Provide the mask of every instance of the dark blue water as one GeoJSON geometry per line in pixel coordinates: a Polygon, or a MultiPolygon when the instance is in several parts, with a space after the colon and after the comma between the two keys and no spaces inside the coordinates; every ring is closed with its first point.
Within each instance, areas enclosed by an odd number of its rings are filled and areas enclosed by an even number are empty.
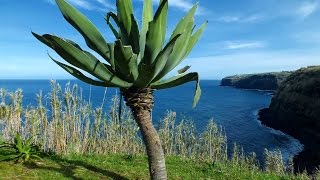
{"type": "MultiPolygon", "coordinates": [[[[167,110],[177,111],[178,119],[184,117],[193,119],[199,131],[203,131],[209,120],[213,118],[216,123],[224,128],[228,138],[228,144],[236,143],[242,146],[245,152],[255,152],[260,160],[263,158],[264,149],[274,150],[278,149],[282,152],[285,159],[301,151],[302,147],[298,141],[289,136],[282,133],[263,126],[257,120],[257,111],[262,108],[266,107],[270,104],[271,97],[270,93],[264,91],[246,90],[242,90],[229,87],[219,87],[219,81],[201,81],[202,95],[200,100],[196,108],[192,110],[192,104],[194,89],[194,84],[190,83],[179,87],[155,92],[155,105],[153,113],[153,117],[156,122],[165,116],[167,110]]],[[[4,88],[10,91],[14,91],[19,88],[23,89],[23,93],[24,97],[23,102],[24,105],[36,105],[36,95],[40,90],[46,95],[50,90],[50,84],[48,80],[0,80],[0,88],[4,88]]],[[[71,84],[76,83],[82,88],[84,97],[88,98],[91,90],[91,101],[96,105],[100,105],[105,92],[105,88],[89,86],[79,81],[71,80],[71,84]]],[[[119,90],[112,88],[108,88],[106,100],[110,100],[119,90]]],[[[57,80],[61,85],[65,85],[70,80],[57,80]]]]}

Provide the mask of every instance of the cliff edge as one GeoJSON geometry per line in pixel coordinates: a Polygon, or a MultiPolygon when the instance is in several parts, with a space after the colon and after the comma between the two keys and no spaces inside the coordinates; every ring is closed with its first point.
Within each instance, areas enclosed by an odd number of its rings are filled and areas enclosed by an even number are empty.
{"type": "Polygon", "coordinates": [[[238,75],[226,77],[222,79],[220,85],[223,86],[232,86],[238,88],[245,89],[249,89],[270,90],[276,90],[279,86],[291,73],[292,72],[285,71],[281,72],[276,72],[266,73],[252,74],[238,75]]]}
{"type": "Polygon", "coordinates": [[[259,111],[259,118],[264,125],[284,132],[300,140],[305,146],[305,150],[297,156],[296,156],[294,160],[298,166],[298,170],[303,170],[305,168],[311,171],[312,167],[320,165],[320,66],[313,66],[311,67],[303,68],[296,71],[284,80],[273,97],[269,108],[264,109],[259,111]]]}

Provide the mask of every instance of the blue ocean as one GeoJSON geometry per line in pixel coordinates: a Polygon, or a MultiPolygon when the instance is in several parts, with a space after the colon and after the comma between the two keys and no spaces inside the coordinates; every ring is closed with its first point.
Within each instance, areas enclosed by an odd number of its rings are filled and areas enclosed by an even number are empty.
{"type": "MultiPolygon", "coordinates": [[[[165,90],[155,91],[155,105],[153,113],[153,120],[156,122],[165,116],[167,111],[171,110],[176,112],[178,120],[184,118],[193,120],[199,132],[202,132],[210,119],[212,119],[225,130],[228,140],[229,148],[235,143],[243,147],[245,153],[255,152],[259,160],[263,159],[265,149],[272,150],[280,150],[285,160],[301,151],[303,147],[297,140],[287,135],[264,126],[257,120],[257,113],[259,109],[267,107],[271,100],[272,96],[270,92],[253,90],[243,90],[230,87],[223,87],[219,86],[220,81],[211,81],[201,81],[202,95],[197,107],[193,109],[192,105],[194,89],[194,83],[186,84],[180,87],[165,90]]],[[[41,91],[44,95],[50,92],[50,80],[0,80],[0,87],[12,92],[19,88],[23,90],[23,106],[36,105],[36,94],[41,91]]],[[[113,88],[104,88],[91,86],[76,80],[56,80],[62,86],[69,82],[72,84],[77,84],[82,90],[84,98],[89,98],[95,107],[101,104],[106,90],[106,102],[109,106],[112,96],[117,95],[120,90],[113,88]]]]}

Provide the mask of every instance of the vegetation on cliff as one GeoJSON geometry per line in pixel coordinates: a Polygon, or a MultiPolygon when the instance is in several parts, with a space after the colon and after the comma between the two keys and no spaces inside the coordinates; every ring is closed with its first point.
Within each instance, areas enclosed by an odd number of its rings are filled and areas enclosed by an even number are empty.
{"type": "Polygon", "coordinates": [[[284,71],[282,72],[275,72],[267,73],[251,74],[237,75],[226,77],[221,80],[221,86],[233,86],[237,88],[245,89],[249,89],[270,90],[276,90],[279,86],[291,73],[292,72],[284,71]]]}
{"type": "Polygon", "coordinates": [[[320,161],[320,136],[319,132],[320,128],[320,66],[312,66],[310,67],[300,69],[291,74],[280,86],[273,98],[269,108],[260,111],[260,118],[263,123],[268,126],[282,131],[300,140],[305,146],[305,152],[300,154],[305,157],[297,157],[295,161],[299,162],[300,168],[306,168],[310,169],[310,167],[319,165],[320,161]]]}

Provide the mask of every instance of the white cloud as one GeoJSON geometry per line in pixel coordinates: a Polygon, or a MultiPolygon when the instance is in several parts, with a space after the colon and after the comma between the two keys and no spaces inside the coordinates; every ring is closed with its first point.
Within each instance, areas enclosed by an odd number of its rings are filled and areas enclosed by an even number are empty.
{"type": "Polygon", "coordinates": [[[116,9],[114,4],[116,3],[112,4],[108,1],[110,0],[96,0],[97,2],[101,4],[104,8],[110,9],[114,9],[112,10],[116,9]]]}
{"type": "Polygon", "coordinates": [[[309,16],[315,12],[318,8],[319,7],[319,3],[317,2],[304,2],[304,4],[303,2],[299,8],[298,6],[297,12],[296,12],[298,16],[303,17],[301,18],[305,18],[309,16]]]}
{"type": "MultiPolygon", "coordinates": [[[[81,8],[91,10],[93,9],[92,4],[85,0],[67,0],[68,2],[72,4],[81,8]]],[[[55,0],[45,0],[48,2],[52,4],[55,4],[55,0]]]]}
{"type": "Polygon", "coordinates": [[[233,22],[242,23],[253,23],[261,21],[266,17],[260,14],[252,14],[254,15],[244,16],[223,16],[217,19],[218,21],[228,23],[235,23],[233,22]]]}
{"type": "Polygon", "coordinates": [[[93,7],[91,6],[93,5],[88,2],[84,0],[69,0],[69,2],[74,4],[75,5],[85,9],[91,10],[93,7]]]}
{"type": "MultiPolygon", "coordinates": [[[[190,10],[188,9],[192,8],[193,4],[188,1],[184,0],[169,0],[169,5],[173,6],[174,7],[180,8],[184,10],[190,10]]],[[[155,0],[153,1],[157,1],[159,0],[155,0]]]]}
{"type": "MultiPolygon", "coordinates": [[[[189,1],[191,0],[170,0],[169,1],[168,0],[169,6],[174,7],[181,10],[186,11],[190,10],[194,5],[196,3],[189,1]]],[[[197,15],[204,14],[204,8],[200,6],[198,6],[198,9],[196,13],[197,15]]],[[[159,0],[153,0],[154,3],[158,5],[159,4],[159,0]]],[[[139,1],[144,1],[142,0],[141,0],[139,1]]]]}
{"type": "MultiPolygon", "coordinates": [[[[67,0],[67,1],[76,6],[84,9],[91,10],[105,11],[105,9],[109,9],[114,10],[116,9],[115,4],[115,0],[67,0]],[[112,3],[109,2],[113,1],[112,2],[112,3]]],[[[169,6],[174,7],[180,9],[184,11],[187,11],[193,7],[194,3],[189,0],[169,0],[169,6]]],[[[204,10],[205,9],[199,6],[198,8],[197,15],[202,14],[203,14],[204,10]]],[[[45,0],[48,2],[52,4],[55,4],[55,0],[45,0]]],[[[159,0],[153,0],[153,2],[157,5],[159,4],[159,0]]],[[[139,0],[139,1],[143,2],[143,0],[139,0]]]]}
{"type": "Polygon", "coordinates": [[[225,49],[231,50],[248,49],[253,49],[262,48],[266,46],[266,43],[261,41],[249,42],[240,42],[226,41],[225,44],[225,49]]]}
{"type": "Polygon", "coordinates": [[[269,14],[270,18],[274,18],[283,17],[292,18],[296,20],[303,20],[307,18],[319,10],[319,0],[303,0],[305,1],[298,0],[300,1],[295,0],[292,1],[283,1],[286,3],[281,4],[273,10],[272,8],[270,12],[269,10],[269,14]]]}
{"type": "MultiPolygon", "coordinates": [[[[67,0],[67,1],[76,6],[84,9],[91,10],[99,10],[103,11],[107,8],[108,9],[115,9],[115,5],[113,5],[107,1],[110,1],[108,0],[67,0]]],[[[55,0],[45,0],[52,4],[55,4],[55,0]]]]}
{"type": "Polygon", "coordinates": [[[246,9],[249,11],[239,12],[231,12],[231,14],[226,14],[222,16],[214,19],[217,21],[227,23],[254,23],[262,21],[280,18],[292,18],[296,20],[302,20],[310,16],[316,12],[320,9],[320,0],[303,0],[305,1],[297,0],[285,0],[281,1],[267,1],[266,4],[262,4],[260,9],[261,9],[259,13],[253,14],[248,13],[254,9],[246,9]],[[236,13],[236,15],[233,14],[236,13]]]}
{"type": "Polygon", "coordinates": [[[239,16],[225,16],[218,18],[218,21],[230,23],[228,22],[237,22],[241,19],[240,18],[239,16]]]}

